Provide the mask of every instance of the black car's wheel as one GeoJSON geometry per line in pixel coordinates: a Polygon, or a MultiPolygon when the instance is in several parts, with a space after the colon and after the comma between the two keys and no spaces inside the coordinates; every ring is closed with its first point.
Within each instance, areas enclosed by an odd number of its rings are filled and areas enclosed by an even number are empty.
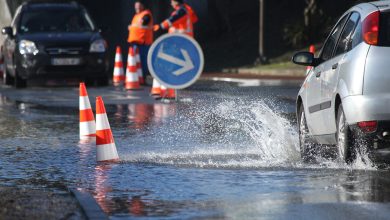
{"type": "Polygon", "coordinates": [[[13,79],[8,73],[6,69],[7,68],[4,68],[3,73],[3,83],[6,85],[12,85],[13,83],[13,79]]]}
{"type": "Polygon", "coordinates": [[[300,151],[301,157],[304,162],[312,162],[314,159],[314,143],[310,141],[309,136],[309,130],[307,126],[305,114],[304,110],[303,105],[301,105],[299,111],[298,126],[299,124],[299,139],[300,151]]]}
{"type": "Polygon", "coordinates": [[[107,86],[109,85],[109,81],[108,77],[104,77],[96,79],[96,82],[97,86],[107,86]]]}
{"type": "Polygon", "coordinates": [[[109,85],[109,81],[108,77],[101,77],[99,78],[85,78],[84,81],[85,82],[87,86],[107,86],[109,85]]]}
{"type": "Polygon", "coordinates": [[[20,77],[16,71],[15,73],[14,82],[14,86],[17,88],[24,88],[28,85],[27,84],[26,80],[25,80],[21,78],[20,77]]]}
{"type": "Polygon", "coordinates": [[[353,152],[353,144],[354,146],[351,136],[351,132],[347,123],[343,109],[342,104],[340,104],[338,108],[338,112],[336,121],[337,131],[336,135],[337,145],[337,159],[340,161],[348,163],[352,162],[354,157],[353,152]]]}

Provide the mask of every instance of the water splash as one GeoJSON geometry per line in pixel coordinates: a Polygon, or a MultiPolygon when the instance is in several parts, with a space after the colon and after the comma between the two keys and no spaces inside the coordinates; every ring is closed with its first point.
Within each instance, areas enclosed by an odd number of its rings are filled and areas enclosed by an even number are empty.
{"type": "Polygon", "coordinates": [[[217,168],[259,168],[280,167],[317,169],[326,168],[330,169],[371,170],[376,168],[366,154],[358,154],[355,162],[349,165],[321,155],[316,155],[316,164],[304,164],[300,157],[298,135],[295,123],[283,116],[276,105],[271,100],[234,100],[210,104],[198,103],[194,105],[178,106],[168,119],[136,137],[132,137],[126,141],[129,151],[124,153],[122,157],[126,162],[135,162],[165,164],[180,166],[210,167],[217,168]]]}
{"type": "Polygon", "coordinates": [[[233,121],[239,124],[242,131],[251,138],[253,145],[247,148],[249,148],[256,151],[264,164],[269,164],[269,166],[278,166],[299,161],[297,133],[292,127],[289,121],[282,117],[273,109],[268,105],[261,101],[252,104],[248,104],[244,102],[233,102],[221,103],[216,109],[216,113],[224,119],[233,121]]]}
{"type": "Polygon", "coordinates": [[[359,149],[355,150],[356,157],[354,161],[352,163],[348,164],[345,162],[340,161],[334,158],[337,156],[329,157],[323,157],[322,154],[317,154],[315,157],[316,164],[306,165],[307,168],[322,168],[335,169],[356,170],[377,170],[378,168],[376,164],[370,159],[367,152],[363,150],[361,150],[365,148],[365,145],[359,145],[359,149]]]}
{"type": "Polygon", "coordinates": [[[371,160],[368,156],[368,154],[363,154],[357,153],[357,157],[354,161],[350,166],[350,169],[359,170],[376,170],[377,168],[377,167],[371,160]]]}
{"type": "Polygon", "coordinates": [[[131,162],[144,162],[203,167],[259,167],[292,166],[300,161],[297,134],[290,121],[277,114],[274,108],[262,101],[253,102],[243,101],[228,101],[212,105],[198,105],[187,108],[183,111],[179,111],[177,115],[153,132],[145,135],[152,136],[151,143],[143,143],[143,147],[137,149],[131,153],[126,154],[125,159],[131,162]]]}

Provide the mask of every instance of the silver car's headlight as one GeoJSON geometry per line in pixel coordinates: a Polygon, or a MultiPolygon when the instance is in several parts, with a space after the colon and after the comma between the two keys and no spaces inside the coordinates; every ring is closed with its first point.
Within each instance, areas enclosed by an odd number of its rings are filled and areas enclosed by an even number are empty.
{"type": "Polygon", "coordinates": [[[90,47],[90,52],[101,53],[105,52],[106,50],[106,41],[101,39],[93,41],[90,47]]]}
{"type": "Polygon", "coordinates": [[[39,51],[36,46],[34,42],[27,40],[21,40],[19,43],[19,50],[20,54],[24,55],[25,54],[31,54],[36,55],[39,51]]]}

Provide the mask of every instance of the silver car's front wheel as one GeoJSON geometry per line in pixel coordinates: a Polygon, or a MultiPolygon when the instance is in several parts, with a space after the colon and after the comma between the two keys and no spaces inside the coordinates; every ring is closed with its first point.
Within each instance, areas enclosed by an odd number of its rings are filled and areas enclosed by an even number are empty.
{"type": "Polygon", "coordinates": [[[346,122],[345,115],[341,103],[338,109],[337,120],[337,132],[336,136],[337,140],[337,159],[343,162],[350,162],[351,157],[350,150],[351,152],[350,133],[349,128],[346,122]]]}

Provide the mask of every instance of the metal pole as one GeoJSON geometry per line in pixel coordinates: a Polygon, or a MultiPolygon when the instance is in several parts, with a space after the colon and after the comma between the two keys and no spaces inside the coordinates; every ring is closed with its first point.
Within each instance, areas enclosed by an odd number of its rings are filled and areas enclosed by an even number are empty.
{"type": "Polygon", "coordinates": [[[260,63],[264,63],[266,60],[264,53],[264,1],[266,0],[260,0],[259,9],[259,61],[260,63]]]}
{"type": "Polygon", "coordinates": [[[175,89],[175,100],[177,103],[179,99],[178,96],[178,89],[175,89]]]}

